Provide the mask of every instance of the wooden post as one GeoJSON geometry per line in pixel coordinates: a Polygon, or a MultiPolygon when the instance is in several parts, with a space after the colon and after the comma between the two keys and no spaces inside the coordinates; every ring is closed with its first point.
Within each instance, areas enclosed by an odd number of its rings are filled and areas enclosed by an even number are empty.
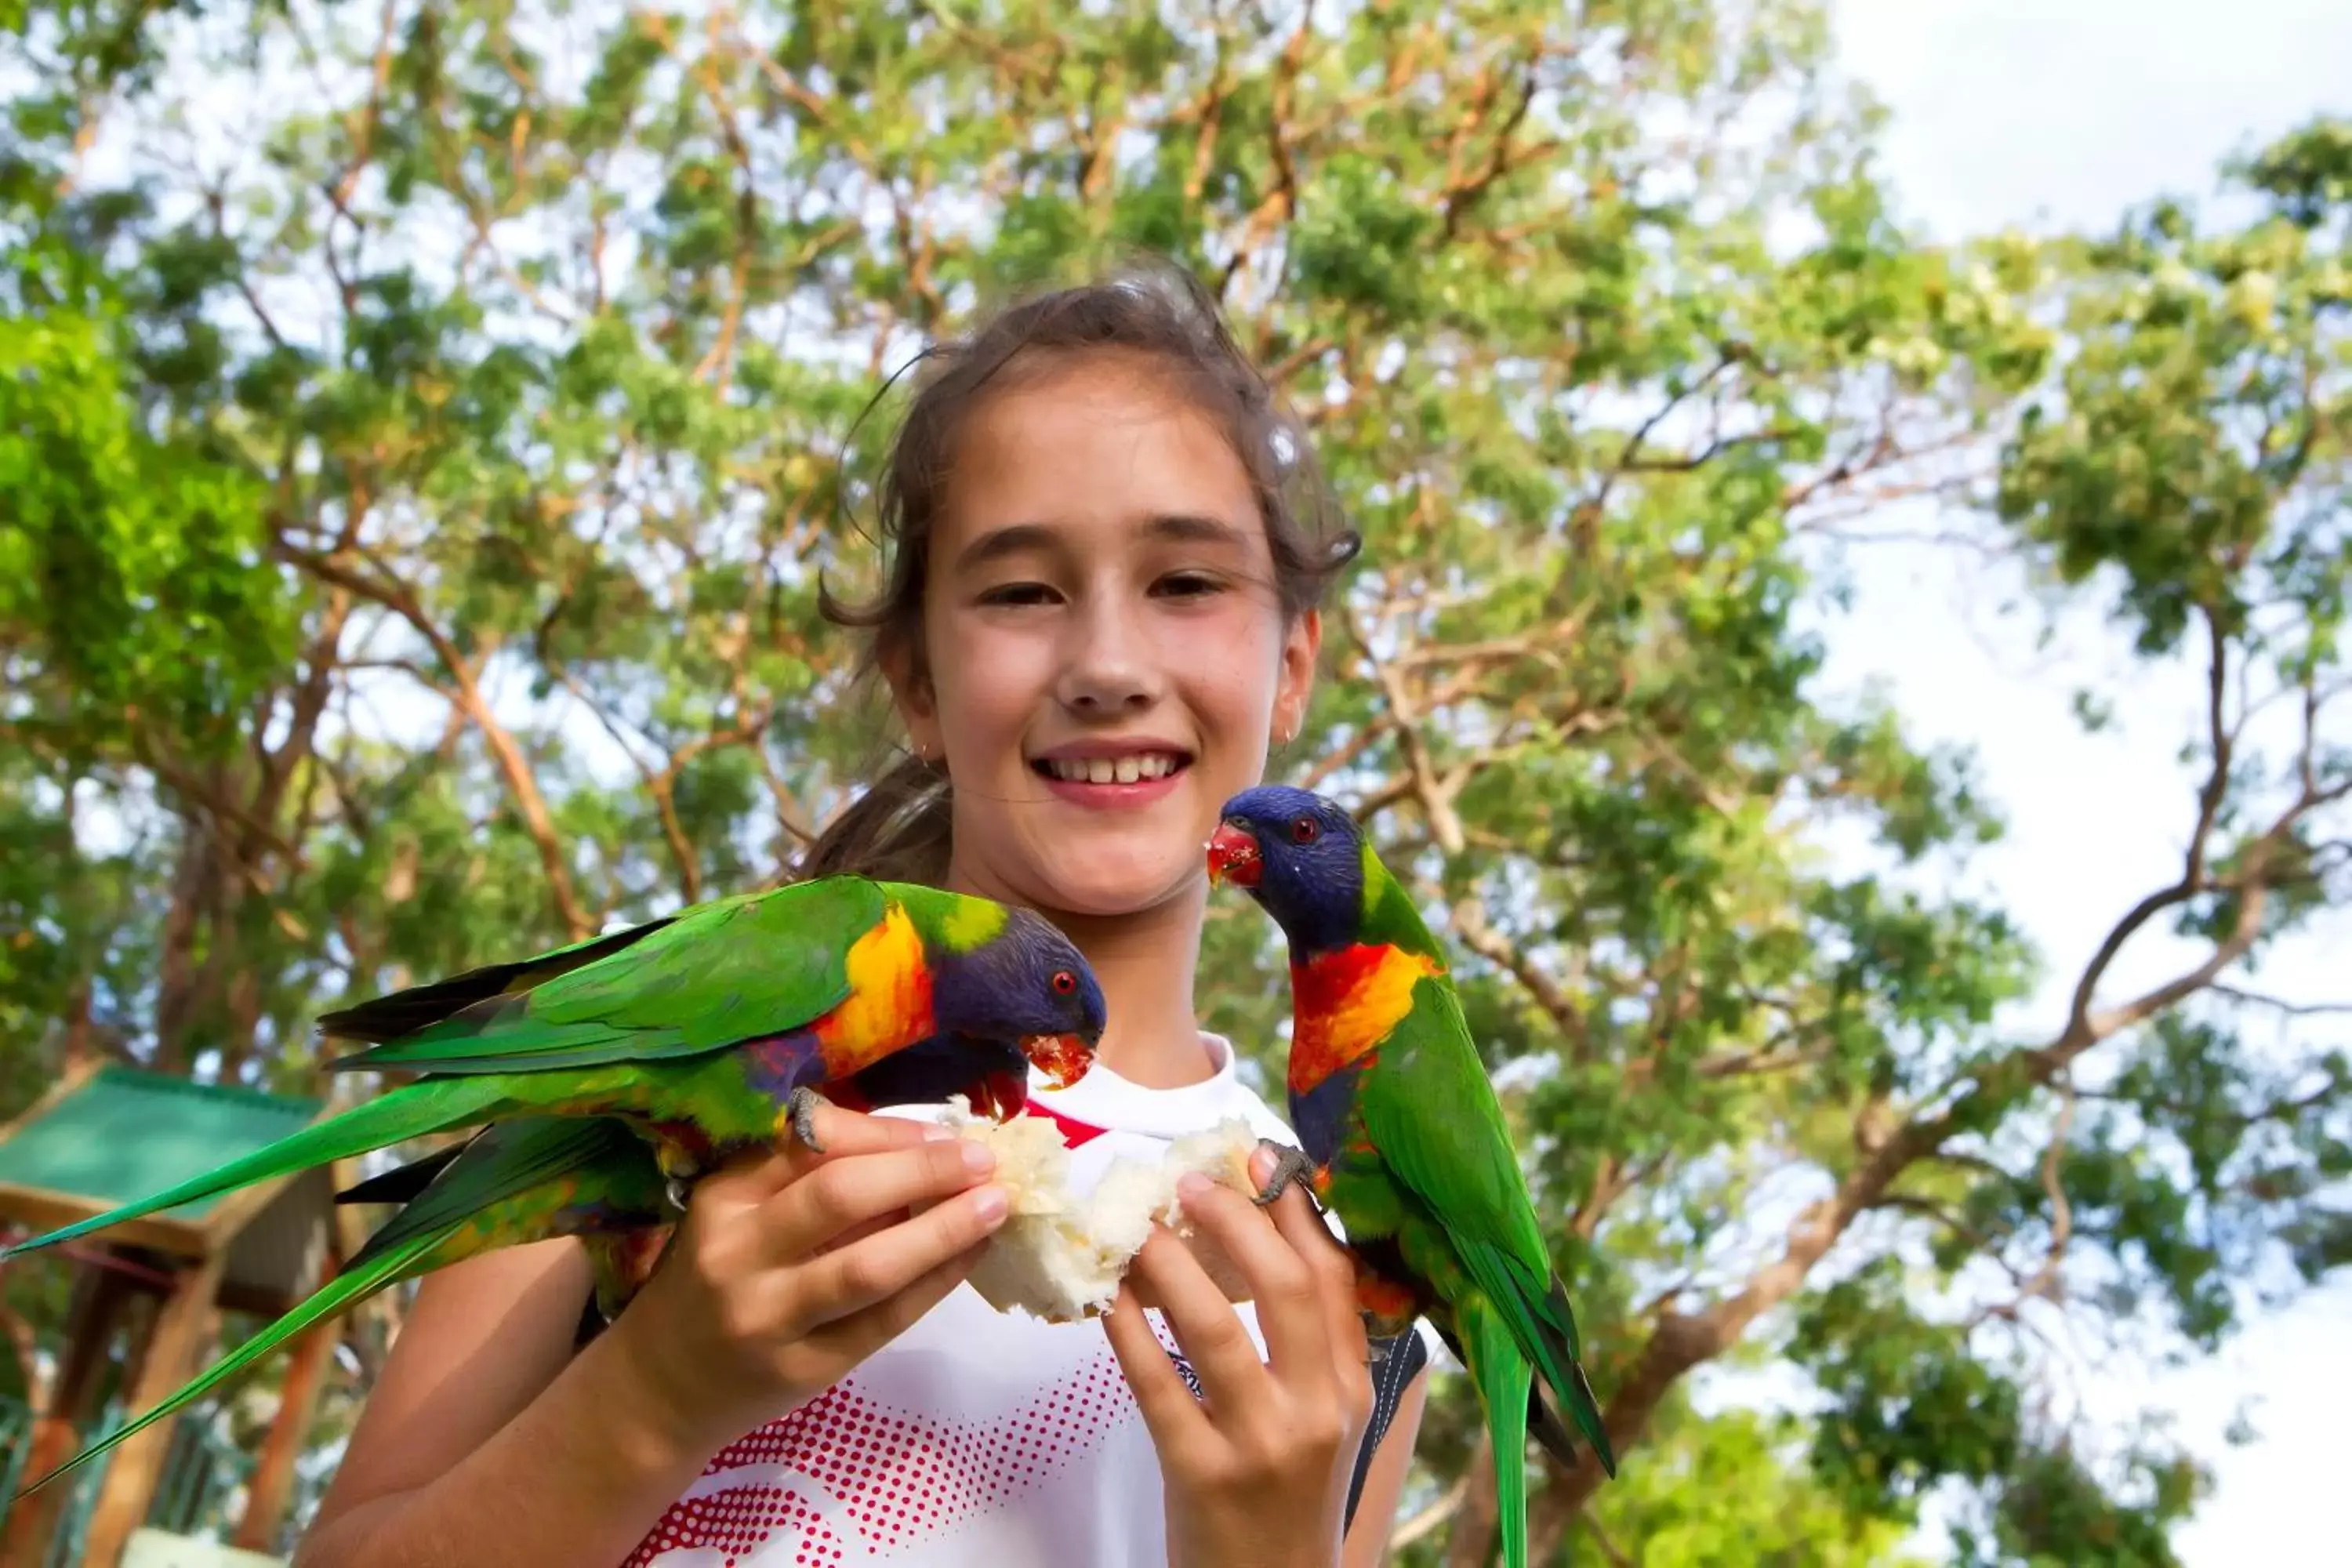
{"type": "Polygon", "coordinates": [[[296,1339],[281,1388],[279,1401],[252,1476],[243,1513],[232,1544],[245,1550],[268,1553],[291,1498],[294,1470],[315,1412],[328,1363],[341,1336],[341,1321],[336,1317],[315,1326],[296,1339]]]}
{"type": "MultiPolygon", "coordinates": [[[[33,1423],[26,1462],[18,1485],[29,1484],[71,1456],[79,1447],[81,1433],[122,1309],[138,1289],[132,1282],[111,1268],[84,1268],[77,1286],[68,1321],[67,1352],[46,1407],[33,1423]]],[[[64,1506],[82,1477],[79,1473],[62,1478],[32,1495],[16,1500],[7,1512],[5,1531],[0,1531],[0,1563],[37,1565],[46,1561],[64,1506]]]]}
{"type": "MultiPolygon", "coordinates": [[[[134,1417],[168,1396],[192,1373],[199,1350],[214,1321],[215,1300],[226,1263],[225,1248],[182,1274],[160,1313],[125,1410],[126,1418],[134,1417]]],[[[115,1448],[89,1523],[83,1561],[86,1568],[116,1568],[131,1535],[146,1520],[177,1417],[157,1422],[115,1448]]]]}

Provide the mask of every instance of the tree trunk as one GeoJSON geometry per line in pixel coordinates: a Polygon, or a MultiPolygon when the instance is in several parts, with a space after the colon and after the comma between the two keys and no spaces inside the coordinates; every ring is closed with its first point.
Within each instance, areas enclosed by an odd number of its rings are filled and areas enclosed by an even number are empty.
{"type": "Polygon", "coordinates": [[[214,870],[215,858],[211,838],[192,815],[182,816],[183,842],[162,937],[155,1015],[155,1052],[152,1065],[159,1070],[176,1073],[184,1069],[184,1038],[195,1012],[201,973],[195,955],[206,910],[215,902],[214,870]]]}
{"type": "Polygon", "coordinates": [[[1461,1506],[1455,1512],[1447,1542],[1446,1568],[1485,1568],[1494,1552],[1498,1522],[1496,1500],[1495,1455],[1490,1436],[1482,1436],[1474,1450],[1465,1478],[1465,1490],[1461,1506]]]}

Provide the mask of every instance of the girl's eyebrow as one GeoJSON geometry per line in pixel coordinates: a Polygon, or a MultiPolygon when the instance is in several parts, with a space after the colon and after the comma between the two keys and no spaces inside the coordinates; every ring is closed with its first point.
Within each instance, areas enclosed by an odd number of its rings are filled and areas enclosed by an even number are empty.
{"type": "MultiPolygon", "coordinates": [[[[963,573],[1011,555],[1053,548],[1058,542],[1057,531],[1044,523],[1028,522],[1005,525],[979,535],[957,554],[954,568],[963,573]]],[[[1189,513],[1169,513],[1153,516],[1145,526],[1147,533],[1156,538],[1181,542],[1237,546],[1244,543],[1245,534],[1231,523],[1211,516],[1189,513]]]]}

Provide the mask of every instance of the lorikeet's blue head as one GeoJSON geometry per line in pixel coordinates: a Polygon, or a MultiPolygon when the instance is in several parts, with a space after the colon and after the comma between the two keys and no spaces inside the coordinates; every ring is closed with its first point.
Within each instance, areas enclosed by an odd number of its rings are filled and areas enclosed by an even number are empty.
{"type": "Polygon", "coordinates": [[[1340,949],[1357,941],[1364,909],[1365,877],[1360,832],[1352,816],[1331,800],[1305,790],[1271,784],[1242,792],[1224,804],[1222,823],[1208,847],[1210,877],[1233,882],[1254,897],[1285,931],[1295,953],[1307,954],[1340,949]]]}
{"type": "Polygon", "coordinates": [[[1012,910],[1002,930],[964,951],[933,953],[932,1016],[940,1032],[1016,1042],[1032,1061],[1061,1088],[1076,1081],[1088,1068],[1106,1023],[1106,1004],[1090,966],[1066,935],[1033,910],[1012,910]]]}

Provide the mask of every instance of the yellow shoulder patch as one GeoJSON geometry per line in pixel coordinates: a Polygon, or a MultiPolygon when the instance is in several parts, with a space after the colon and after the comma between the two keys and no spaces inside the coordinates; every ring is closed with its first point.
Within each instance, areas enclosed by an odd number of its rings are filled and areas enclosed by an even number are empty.
{"type": "Polygon", "coordinates": [[[933,1032],[932,982],[920,936],[902,906],[893,901],[887,906],[884,918],[856,941],[845,957],[851,994],[814,1026],[825,1053],[829,1076],[843,1076],[933,1032]]]}

